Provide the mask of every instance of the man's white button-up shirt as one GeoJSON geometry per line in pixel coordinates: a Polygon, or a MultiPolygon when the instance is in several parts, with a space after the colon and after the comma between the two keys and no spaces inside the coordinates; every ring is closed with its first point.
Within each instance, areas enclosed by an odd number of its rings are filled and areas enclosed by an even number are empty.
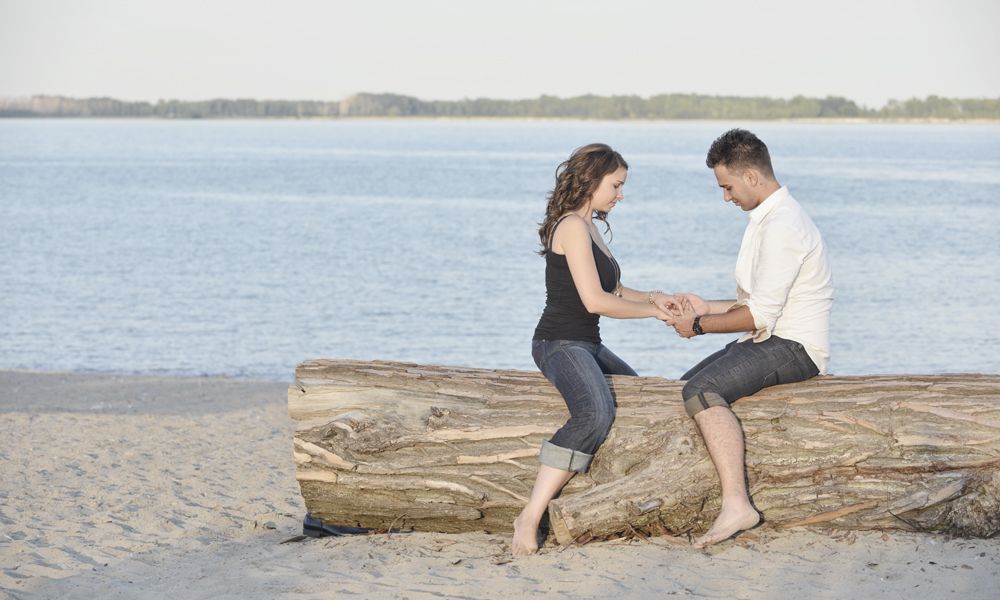
{"type": "Polygon", "coordinates": [[[737,306],[747,305],[753,317],[756,329],[740,338],[740,343],[750,339],[760,342],[773,335],[798,342],[802,345],[821,373],[826,374],[829,360],[829,321],[833,298],[832,275],[824,242],[814,223],[784,186],[749,212],[749,221],[742,240],[735,271],[737,287],[737,306]]]}

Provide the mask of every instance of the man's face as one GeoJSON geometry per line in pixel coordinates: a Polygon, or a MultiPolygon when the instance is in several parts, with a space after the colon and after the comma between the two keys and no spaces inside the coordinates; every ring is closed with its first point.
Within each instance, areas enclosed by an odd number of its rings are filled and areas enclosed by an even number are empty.
{"type": "Polygon", "coordinates": [[[748,180],[750,169],[741,174],[732,173],[725,165],[718,164],[713,169],[718,183],[724,192],[724,201],[732,202],[744,211],[751,211],[760,204],[760,199],[757,199],[748,180]]]}

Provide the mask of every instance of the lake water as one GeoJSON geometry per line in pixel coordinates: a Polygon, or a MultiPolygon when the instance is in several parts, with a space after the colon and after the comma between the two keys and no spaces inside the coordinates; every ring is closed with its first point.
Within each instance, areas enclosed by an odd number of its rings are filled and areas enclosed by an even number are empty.
{"type": "MultiPolygon", "coordinates": [[[[498,121],[213,121],[1,120],[0,125],[0,368],[157,374],[214,375],[290,380],[298,361],[321,357],[404,360],[425,363],[533,369],[529,341],[544,302],[543,261],[537,255],[537,228],[556,166],[578,145],[603,140],[621,151],[631,166],[624,202],[612,213],[613,249],[630,288],[697,292],[712,299],[734,296],[733,267],[747,216],[725,202],[703,157],[713,138],[733,125],[747,126],[769,144],[777,175],[809,212],[828,242],[835,277],[831,372],[838,374],[970,372],[1000,372],[1000,278],[1000,125],[969,125],[498,121]]],[[[604,342],[642,374],[675,377],[733,336],[708,336],[684,341],[656,320],[601,320],[604,342]]]]}

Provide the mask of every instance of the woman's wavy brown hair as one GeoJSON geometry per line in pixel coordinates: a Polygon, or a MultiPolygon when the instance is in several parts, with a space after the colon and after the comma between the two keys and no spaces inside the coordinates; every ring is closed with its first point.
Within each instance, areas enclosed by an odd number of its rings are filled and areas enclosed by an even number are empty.
{"type": "MultiPolygon", "coordinates": [[[[545,217],[538,230],[542,247],[538,254],[545,256],[549,249],[550,239],[557,221],[567,213],[578,209],[589,200],[605,176],[614,172],[619,168],[628,169],[628,165],[621,155],[604,143],[592,143],[576,149],[569,158],[557,167],[555,188],[547,195],[548,201],[545,217]]],[[[594,216],[607,226],[606,232],[610,230],[606,212],[595,211],[594,216]]]]}

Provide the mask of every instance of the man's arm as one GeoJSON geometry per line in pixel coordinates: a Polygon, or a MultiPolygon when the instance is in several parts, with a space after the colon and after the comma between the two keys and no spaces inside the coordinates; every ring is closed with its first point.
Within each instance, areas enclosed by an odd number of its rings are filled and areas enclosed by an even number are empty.
{"type": "MultiPolygon", "coordinates": [[[[713,313],[702,315],[699,320],[699,324],[703,333],[730,333],[752,331],[755,327],[753,316],[747,306],[742,305],[734,309],[718,313],[713,313]]],[[[675,329],[681,337],[689,338],[696,335],[693,329],[693,323],[698,314],[691,302],[686,302],[681,316],[675,320],[674,325],[675,329]]],[[[726,306],[732,306],[733,302],[729,302],[726,306]]],[[[726,301],[713,301],[721,303],[726,301]]]]}

